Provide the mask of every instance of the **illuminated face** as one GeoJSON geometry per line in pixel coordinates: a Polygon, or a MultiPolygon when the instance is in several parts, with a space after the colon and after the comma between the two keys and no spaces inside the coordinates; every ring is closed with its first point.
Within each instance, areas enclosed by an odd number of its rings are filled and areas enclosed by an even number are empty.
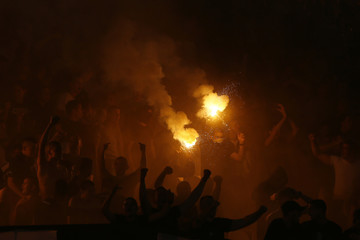
{"type": "Polygon", "coordinates": [[[222,143],[224,140],[224,134],[220,131],[216,131],[214,134],[213,138],[213,142],[218,143],[222,143]]]}

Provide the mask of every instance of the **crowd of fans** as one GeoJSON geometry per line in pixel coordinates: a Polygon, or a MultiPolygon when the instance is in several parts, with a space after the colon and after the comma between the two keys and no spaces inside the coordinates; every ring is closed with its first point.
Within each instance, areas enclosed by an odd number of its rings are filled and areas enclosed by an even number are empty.
{"type": "MultiPolygon", "coordinates": [[[[143,97],[132,93],[130,89],[105,87],[101,69],[78,66],[74,69],[45,53],[39,53],[47,62],[39,62],[30,41],[20,34],[10,40],[19,43],[13,57],[0,56],[0,97],[0,226],[19,225],[111,224],[124,236],[130,236],[134,239],[224,239],[240,228],[247,239],[360,239],[360,159],[358,149],[359,122],[358,93],[354,83],[358,76],[359,62],[358,54],[359,25],[358,2],[349,0],[335,1],[239,1],[245,11],[238,21],[246,35],[237,43],[249,49],[240,52],[243,56],[239,74],[233,74],[237,94],[231,96],[230,103],[218,122],[194,120],[193,125],[201,135],[192,150],[182,150],[166,128],[158,119],[157,110],[149,107],[143,97]]],[[[205,50],[210,46],[205,44],[200,49],[205,50]]]]}

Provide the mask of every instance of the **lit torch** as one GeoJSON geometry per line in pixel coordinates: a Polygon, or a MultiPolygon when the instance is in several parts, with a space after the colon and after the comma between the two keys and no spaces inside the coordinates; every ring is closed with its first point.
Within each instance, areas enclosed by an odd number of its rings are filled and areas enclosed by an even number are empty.
{"type": "Polygon", "coordinates": [[[209,85],[201,85],[194,93],[194,97],[198,98],[202,97],[202,107],[198,113],[197,114],[198,117],[207,119],[212,118],[216,118],[218,115],[218,113],[223,112],[226,108],[229,102],[229,97],[226,95],[220,95],[220,97],[217,93],[213,92],[214,88],[213,86],[209,85]]]}

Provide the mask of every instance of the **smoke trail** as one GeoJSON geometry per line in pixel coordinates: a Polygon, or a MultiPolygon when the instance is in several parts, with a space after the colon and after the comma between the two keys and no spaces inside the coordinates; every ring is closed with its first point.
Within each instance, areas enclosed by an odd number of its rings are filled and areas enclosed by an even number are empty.
{"type": "Polygon", "coordinates": [[[190,147],[195,144],[196,140],[199,136],[196,130],[192,128],[186,128],[191,122],[185,113],[180,111],[176,111],[172,106],[172,100],[161,80],[165,77],[161,64],[164,60],[164,56],[167,57],[168,53],[173,51],[174,45],[169,39],[155,39],[137,35],[136,27],[132,22],[126,21],[122,21],[119,27],[108,36],[104,50],[104,57],[103,61],[105,70],[109,79],[116,81],[120,81],[126,84],[133,89],[147,98],[148,104],[159,111],[161,120],[165,122],[168,128],[173,134],[173,138],[179,141],[185,147],[190,147]]]}

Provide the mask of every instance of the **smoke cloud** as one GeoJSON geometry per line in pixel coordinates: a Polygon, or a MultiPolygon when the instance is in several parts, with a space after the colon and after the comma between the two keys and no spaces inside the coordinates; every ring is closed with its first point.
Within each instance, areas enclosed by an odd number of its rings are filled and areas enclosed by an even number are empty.
{"type": "Polygon", "coordinates": [[[153,36],[139,34],[138,27],[135,23],[127,20],[122,20],[117,28],[109,34],[105,41],[103,62],[104,68],[108,78],[113,81],[123,83],[140,94],[146,97],[148,104],[158,111],[160,119],[166,124],[168,128],[173,134],[174,139],[178,140],[184,147],[189,147],[195,144],[196,140],[199,136],[195,129],[187,127],[191,122],[185,113],[174,109],[172,105],[172,99],[162,81],[166,77],[163,68],[164,65],[173,66],[178,60],[175,54],[175,45],[173,41],[167,37],[152,35],[153,36]]]}

